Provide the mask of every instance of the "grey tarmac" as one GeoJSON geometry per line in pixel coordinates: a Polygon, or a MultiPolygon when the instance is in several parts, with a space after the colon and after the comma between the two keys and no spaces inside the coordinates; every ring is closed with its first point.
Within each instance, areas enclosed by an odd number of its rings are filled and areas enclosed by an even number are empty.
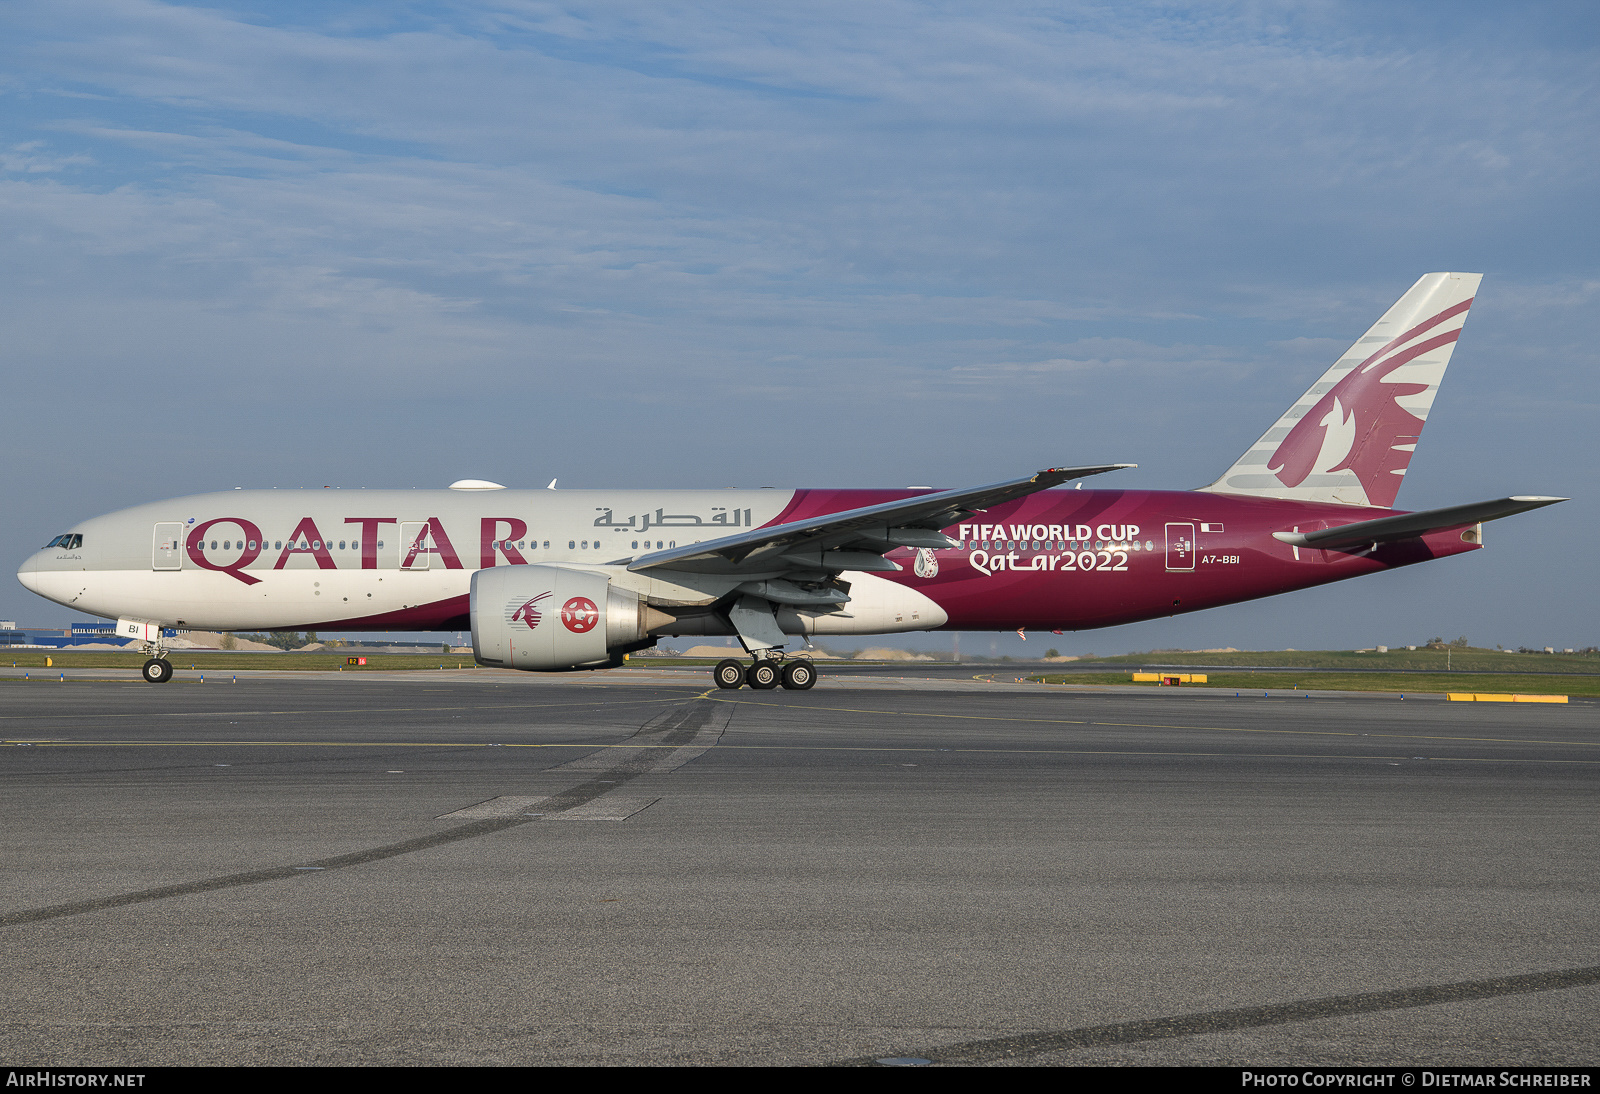
{"type": "Polygon", "coordinates": [[[109,669],[48,681],[0,681],[0,799],[8,883],[0,894],[0,1057],[12,1065],[315,1064],[832,1064],[915,1056],[946,1064],[1593,1064],[1600,1051],[1600,902],[1595,899],[1600,730],[1596,704],[1509,706],[1324,694],[1271,695],[1027,686],[919,665],[831,674],[810,692],[716,692],[702,672],[647,668],[549,677],[475,670],[399,673],[257,673],[150,687],[109,669]]]}

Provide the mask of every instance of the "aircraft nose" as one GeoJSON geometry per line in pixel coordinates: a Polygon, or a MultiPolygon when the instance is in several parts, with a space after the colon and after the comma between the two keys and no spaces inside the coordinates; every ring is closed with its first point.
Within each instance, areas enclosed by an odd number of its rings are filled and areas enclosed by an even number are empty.
{"type": "Polygon", "coordinates": [[[33,556],[24,562],[17,572],[18,581],[30,591],[42,595],[39,568],[37,556],[33,556]]]}

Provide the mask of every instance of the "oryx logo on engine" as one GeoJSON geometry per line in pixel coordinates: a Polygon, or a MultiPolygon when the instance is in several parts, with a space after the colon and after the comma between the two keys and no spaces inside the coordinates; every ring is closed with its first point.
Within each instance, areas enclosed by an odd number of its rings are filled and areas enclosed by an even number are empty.
{"type": "Polygon", "coordinates": [[[542,614],[534,605],[552,595],[552,591],[548,590],[522,603],[520,606],[508,605],[508,622],[523,621],[531,631],[536,629],[542,619],[542,614]]]}

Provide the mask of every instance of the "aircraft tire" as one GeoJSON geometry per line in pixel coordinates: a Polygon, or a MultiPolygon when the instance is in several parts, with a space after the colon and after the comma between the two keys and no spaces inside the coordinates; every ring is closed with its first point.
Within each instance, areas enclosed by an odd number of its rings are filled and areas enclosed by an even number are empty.
{"type": "Polygon", "coordinates": [[[713,671],[714,679],[719,688],[727,690],[736,690],[745,684],[745,668],[739,661],[732,659],[725,659],[717,664],[713,671]]]}
{"type": "Polygon", "coordinates": [[[780,679],[780,672],[777,664],[769,660],[762,659],[757,661],[746,671],[746,683],[752,688],[758,690],[770,690],[778,686],[780,679]]]}
{"type": "Polygon", "coordinates": [[[173,669],[171,663],[163,658],[152,658],[145,662],[142,669],[143,678],[149,683],[158,684],[170,681],[173,675],[173,669]]]}
{"type": "Polygon", "coordinates": [[[791,690],[808,690],[815,685],[817,675],[813,663],[805,658],[785,662],[782,668],[781,681],[783,688],[791,690]]]}

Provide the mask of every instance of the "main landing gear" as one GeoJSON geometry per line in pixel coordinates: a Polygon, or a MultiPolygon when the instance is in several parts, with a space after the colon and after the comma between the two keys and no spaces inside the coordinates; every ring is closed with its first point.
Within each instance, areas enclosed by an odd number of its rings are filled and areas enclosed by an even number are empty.
{"type": "Polygon", "coordinates": [[[816,671],[812,662],[804,658],[786,659],[782,646],[793,639],[785,635],[777,623],[772,603],[759,597],[746,595],[728,608],[727,617],[741,644],[754,661],[748,668],[732,658],[718,662],[713,674],[717,687],[733,691],[746,684],[757,690],[769,690],[781,685],[788,690],[808,690],[815,684],[816,671]]]}
{"type": "Polygon", "coordinates": [[[737,660],[731,658],[719,662],[712,673],[718,687],[727,690],[735,690],[746,684],[757,690],[770,690],[779,686],[791,690],[807,690],[814,686],[817,673],[812,662],[803,658],[791,660],[774,660],[766,656],[756,659],[748,668],[737,660]]]}

